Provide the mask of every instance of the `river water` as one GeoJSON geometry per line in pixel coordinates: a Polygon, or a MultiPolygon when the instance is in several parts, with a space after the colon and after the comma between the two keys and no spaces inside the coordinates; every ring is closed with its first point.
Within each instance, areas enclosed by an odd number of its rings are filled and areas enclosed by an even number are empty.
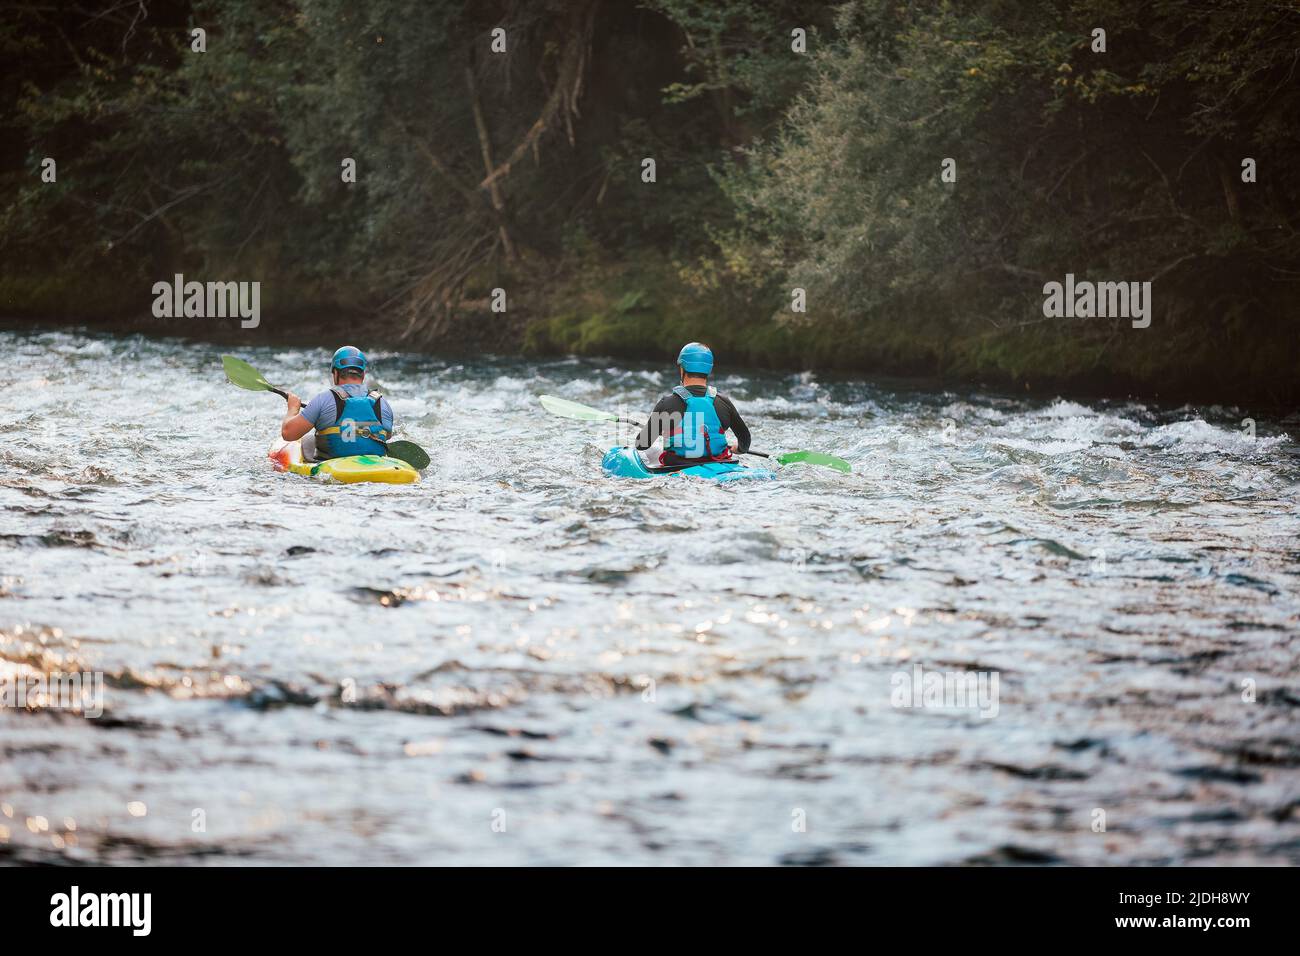
{"type": "MultiPolygon", "coordinates": [[[[103,674],[102,717],[53,708],[0,706],[0,861],[309,864],[929,864],[1049,862],[1080,864],[1276,864],[1300,861],[1300,598],[1300,419],[1258,416],[1253,438],[1242,424],[1250,410],[1008,397],[746,371],[721,376],[765,450],[818,449],[850,459],[854,474],[794,466],[774,482],[721,486],[685,478],[617,482],[598,473],[613,427],[551,419],[535,403],[543,392],[639,415],[670,385],[667,368],[598,361],[451,360],[383,353],[371,357],[405,436],[427,447],[434,461],[418,486],[342,486],[273,473],[266,458],[284,403],[225,383],[216,346],[142,337],[15,330],[0,334],[11,382],[0,395],[0,676],[13,687],[71,671],[103,674]]],[[[241,357],[305,397],[324,385],[325,350],[240,348],[241,357]]]]}

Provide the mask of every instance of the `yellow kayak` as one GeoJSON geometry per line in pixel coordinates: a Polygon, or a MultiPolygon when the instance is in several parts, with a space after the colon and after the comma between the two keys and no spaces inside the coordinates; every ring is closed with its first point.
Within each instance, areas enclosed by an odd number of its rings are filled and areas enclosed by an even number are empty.
{"type": "Polygon", "coordinates": [[[343,483],[355,483],[368,482],[392,484],[410,484],[419,480],[419,472],[406,462],[390,457],[374,455],[359,455],[330,459],[320,462],[308,462],[303,460],[300,441],[287,442],[279,441],[272,449],[269,455],[275,469],[309,477],[323,477],[343,483]]]}

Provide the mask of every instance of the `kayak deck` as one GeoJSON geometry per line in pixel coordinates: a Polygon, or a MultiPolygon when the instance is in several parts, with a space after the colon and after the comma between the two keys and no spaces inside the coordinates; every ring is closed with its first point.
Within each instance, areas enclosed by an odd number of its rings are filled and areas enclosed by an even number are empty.
{"type": "Polygon", "coordinates": [[[602,462],[602,468],[605,474],[614,477],[641,479],[665,476],[683,475],[721,481],[752,480],[768,480],[776,477],[776,471],[752,468],[738,462],[708,462],[683,468],[676,468],[663,471],[648,469],[635,449],[628,447],[614,447],[607,452],[602,462]]]}
{"type": "Polygon", "coordinates": [[[410,484],[419,480],[419,472],[406,462],[391,457],[374,455],[358,455],[330,459],[320,462],[308,462],[303,460],[300,441],[288,442],[277,442],[269,454],[275,469],[309,477],[323,477],[346,484],[361,483],[410,484]]]}

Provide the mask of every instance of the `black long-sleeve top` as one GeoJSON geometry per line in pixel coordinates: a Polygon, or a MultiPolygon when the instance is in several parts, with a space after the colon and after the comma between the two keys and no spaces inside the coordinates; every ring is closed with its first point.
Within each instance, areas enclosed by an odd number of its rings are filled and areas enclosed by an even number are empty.
{"type": "MultiPolygon", "coordinates": [[[[670,432],[679,427],[686,408],[685,401],[671,391],[658,402],[638,435],[636,447],[643,450],[651,447],[659,437],[667,438],[670,432]]],[[[738,442],[737,453],[747,452],[751,442],[750,431],[732,401],[719,392],[714,399],[714,406],[723,430],[732,430],[738,442]]],[[[687,388],[695,395],[702,397],[707,393],[707,386],[691,384],[687,388]]]]}

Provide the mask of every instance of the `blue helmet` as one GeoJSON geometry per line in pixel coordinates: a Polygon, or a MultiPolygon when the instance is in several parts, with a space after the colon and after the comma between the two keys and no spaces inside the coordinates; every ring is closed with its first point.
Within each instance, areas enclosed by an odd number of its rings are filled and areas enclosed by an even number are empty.
{"type": "Polygon", "coordinates": [[[686,373],[708,375],[713,371],[714,359],[711,349],[699,342],[692,342],[685,345],[678,354],[677,363],[686,373]]]}
{"type": "Polygon", "coordinates": [[[365,373],[368,363],[365,354],[355,347],[351,346],[343,346],[334,353],[331,365],[333,370],[338,371],[352,369],[365,373]]]}

